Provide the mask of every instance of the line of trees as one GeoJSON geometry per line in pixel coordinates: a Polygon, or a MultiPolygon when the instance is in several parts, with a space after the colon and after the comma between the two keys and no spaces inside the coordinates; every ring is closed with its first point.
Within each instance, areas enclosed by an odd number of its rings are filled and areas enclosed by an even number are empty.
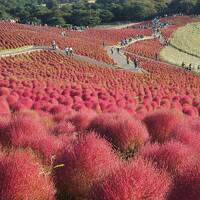
{"type": "Polygon", "coordinates": [[[156,15],[171,14],[175,13],[194,14],[200,14],[200,0],[132,0],[98,0],[94,1],[90,0],[0,0],[0,18],[5,19],[16,18],[22,23],[33,23],[42,24],[57,25],[66,26],[70,24],[77,25],[88,25],[92,26],[97,25],[103,23],[108,23],[120,21],[136,21],[140,20],[149,19],[156,15]]]}

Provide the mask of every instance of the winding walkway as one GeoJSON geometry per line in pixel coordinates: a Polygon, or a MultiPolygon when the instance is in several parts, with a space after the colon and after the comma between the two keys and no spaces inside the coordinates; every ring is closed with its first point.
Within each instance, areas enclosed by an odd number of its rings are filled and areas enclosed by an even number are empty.
{"type": "MultiPolygon", "coordinates": [[[[73,57],[75,60],[88,62],[88,63],[104,67],[112,68],[118,70],[122,70],[131,71],[135,73],[142,73],[146,71],[140,68],[135,68],[134,64],[131,60],[129,65],[128,63],[127,65],[127,60],[125,55],[124,54],[121,50],[119,54],[116,50],[117,47],[121,48],[120,44],[116,44],[118,45],[104,47],[106,48],[104,49],[106,50],[108,55],[113,59],[116,64],[117,65],[114,65],[108,64],[102,61],[99,61],[95,59],[82,55],[74,54],[73,57]],[[111,48],[115,49],[114,50],[113,54],[111,54],[111,48]]],[[[54,51],[59,54],[65,55],[65,53],[64,51],[59,49],[57,50],[52,50],[51,47],[47,46],[26,46],[19,48],[15,49],[11,49],[0,51],[0,57],[4,57],[15,56],[17,55],[30,53],[34,52],[47,50],[52,51],[54,51]]],[[[141,39],[137,39],[133,40],[123,47],[129,46],[130,45],[138,41],[150,39],[152,39],[152,35],[151,37],[145,37],[141,39]]]]}
{"type": "MultiPolygon", "coordinates": [[[[105,48],[107,52],[107,53],[114,61],[114,62],[118,64],[116,65],[123,69],[130,71],[141,73],[146,71],[141,68],[135,68],[135,64],[130,60],[130,62],[131,63],[127,64],[127,59],[124,53],[127,53],[121,49],[119,53],[117,52],[117,48],[123,49],[122,48],[120,44],[118,44],[113,46],[108,46],[105,48]],[[113,53],[111,53],[111,49],[113,49],[113,53]]],[[[135,43],[139,41],[147,40],[152,39],[153,39],[153,36],[149,36],[139,39],[134,39],[126,45],[123,46],[123,48],[135,43]]]]}
{"type": "Polygon", "coordinates": [[[31,52],[42,51],[50,49],[48,48],[50,47],[40,46],[24,46],[19,48],[13,49],[4,50],[0,51],[0,57],[7,57],[14,56],[22,54],[33,53],[31,52]]]}

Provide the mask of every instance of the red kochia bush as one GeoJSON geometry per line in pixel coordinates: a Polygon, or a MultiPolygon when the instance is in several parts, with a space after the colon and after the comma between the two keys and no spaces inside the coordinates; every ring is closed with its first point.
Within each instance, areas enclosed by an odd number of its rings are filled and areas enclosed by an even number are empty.
{"type": "Polygon", "coordinates": [[[171,192],[170,191],[169,199],[172,200],[198,200],[200,196],[200,164],[194,166],[190,166],[181,173],[177,175],[174,179],[174,186],[171,192]]]}
{"type": "Polygon", "coordinates": [[[152,138],[153,141],[156,141],[160,143],[163,143],[167,141],[172,138],[173,134],[173,130],[177,125],[178,124],[182,122],[184,118],[184,115],[177,110],[160,110],[162,111],[157,111],[145,117],[144,121],[152,138]]]}
{"type": "Polygon", "coordinates": [[[56,160],[56,164],[64,164],[64,167],[62,167],[55,169],[55,179],[56,185],[59,190],[60,195],[66,197],[68,195],[73,198],[77,197],[84,198],[94,183],[101,180],[104,177],[119,166],[120,162],[115,154],[112,150],[111,145],[104,140],[98,137],[93,133],[89,133],[87,136],[80,138],[78,142],[76,143],[72,149],[67,148],[63,148],[59,153],[56,160]]]}
{"type": "MultiPolygon", "coordinates": [[[[63,142],[57,137],[53,135],[48,135],[45,130],[43,126],[40,124],[41,118],[36,112],[27,110],[22,110],[14,116],[12,118],[10,122],[7,126],[8,127],[3,129],[6,131],[2,133],[3,143],[4,144],[8,144],[17,147],[21,147],[25,148],[28,147],[35,151],[43,160],[46,164],[49,161],[51,156],[56,154],[57,150],[63,145],[63,142]]],[[[73,137],[71,136],[65,136],[65,142],[66,144],[68,139],[69,143],[71,141],[73,137]]]]}
{"type": "Polygon", "coordinates": [[[3,87],[1,87],[0,90],[0,96],[6,95],[7,97],[10,93],[10,92],[9,88],[3,87]]]}
{"type": "Polygon", "coordinates": [[[141,153],[144,158],[154,161],[159,168],[163,168],[167,170],[172,174],[173,178],[173,186],[168,199],[173,200],[190,200],[199,199],[200,193],[200,170],[199,155],[194,152],[192,148],[189,147],[178,142],[170,142],[160,146],[156,145],[153,145],[145,147],[144,148],[141,153]]]}
{"type": "Polygon", "coordinates": [[[158,147],[157,145],[150,148],[147,145],[147,149],[144,148],[142,154],[145,158],[149,160],[154,161],[159,168],[164,168],[174,175],[183,171],[187,167],[195,165],[198,161],[198,157],[192,149],[178,142],[171,141],[171,142],[165,144],[158,147]]]}
{"type": "Polygon", "coordinates": [[[63,120],[64,121],[62,121],[54,126],[52,130],[52,133],[57,136],[59,135],[66,134],[73,134],[71,133],[75,132],[76,128],[75,127],[71,122],[67,122],[63,120]]]}
{"type": "Polygon", "coordinates": [[[71,119],[69,119],[72,124],[76,126],[77,131],[82,131],[88,128],[88,127],[91,122],[96,116],[97,114],[92,110],[85,109],[83,110],[78,112],[71,117],[71,119]]]}
{"type": "Polygon", "coordinates": [[[0,99],[0,113],[1,117],[2,115],[6,116],[4,115],[9,116],[10,116],[11,113],[10,110],[9,106],[6,100],[7,99],[1,98],[0,99]]]}
{"type": "Polygon", "coordinates": [[[174,139],[177,141],[181,142],[181,143],[186,145],[190,147],[191,147],[192,151],[193,150],[200,155],[200,134],[198,134],[194,131],[192,131],[188,126],[187,128],[188,124],[187,124],[186,126],[182,125],[184,126],[179,126],[175,129],[174,134],[174,139]]]}
{"type": "Polygon", "coordinates": [[[24,141],[30,140],[32,139],[36,139],[46,134],[44,127],[41,125],[39,121],[27,115],[14,115],[8,125],[8,127],[4,134],[5,135],[4,139],[4,143],[16,146],[17,145],[22,145],[24,141]]]}
{"type": "Polygon", "coordinates": [[[148,139],[149,135],[146,129],[143,125],[141,121],[131,117],[128,113],[122,111],[117,113],[111,114],[106,113],[104,114],[99,115],[96,119],[93,120],[90,126],[90,129],[94,129],[98,133],[104,137],[114,145],[122,151],[129,151],[133,152],[138,150],[148,139]]]}
{"type": "Polygon", "coordinates": [[[138,159],[126,166],[121,168],[111,175],[107,177],[101,182],[96,184],[92,189],[89,196],[89,200],[128,200],[132,199],[137,200],[144,200],[142,199],[151,200],[163,200],[167,198],[167,194],[170,189],[171,179],[166,173],[155,168],[152,164],[142,160],[138,159]]]}
{"type": "MultiPolygon", "coordinates": [[[[181,126],[182,124],[182,128],[186,128],[190,130],[188,131],[191,131],[199,135],[200,135],[200,118],[198,117],[190,117],[185,119],[187,120],[183,123],[179,125],[181,126]]],[[[180,131],[179,129],[178,131],[180,131]]]]}
{"type": "Polygon", "coordinates": [[[40,200],[55,200],[55,190],[50,178],[42,174],[43,170],[40,163],[35,159],[27,153],[23,152],[16,152],[0,156],[0,192],[1,196],[0,199],[5,200],[15,200],[24,199],[31,200],[35,199],[40,200]]]}

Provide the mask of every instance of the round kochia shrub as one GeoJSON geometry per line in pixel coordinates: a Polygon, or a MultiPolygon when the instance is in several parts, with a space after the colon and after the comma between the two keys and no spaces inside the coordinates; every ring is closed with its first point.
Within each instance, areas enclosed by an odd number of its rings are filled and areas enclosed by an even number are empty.
{"type": "Polygon", "coordinates": [[[123,152],[134,152],[136,151],[148,140],[149,136],[147,131],[145,127],[140,120],[136,119],[132,117],[127,113],[123,111],[116,113],[112,114],[106,113],[100,115],[92,121],[91,126],[90,124],[90,129],[97,131],[100,135],[104,137],[110,142],[117,148],[118,148],[123,152]]]}
{"type": "Polygon", "coordinates": [[[200,134],[199,134],[196,132],[191,130],[189,126],[188,128],[188,123],[185,127],[184,125],[182,126],[178,126],[174,131],[174,140],[181,142],[181,143],[186,145],[192,149],[194,151],[200,155],[200,134]]]}
{"type": "Polygon", "coordinates": [[[72,116],[69,120],[72,124],[76,127],[77,131],[82,131],[88,128],[88,127],[91,122],[96,116],[97,115],[93,110],[85,109],[83,110],[78,112],[72,116]]]}
{"type": "Polygon", "coordinates": [[[88,135],[80,138],[76,144],[74,144],[73,148],[64,148],[58,153],[56,161],[56,165],[64,164],[64,167],[60,167],[55,169],[55,182],[57,187],[59,191],[59,195],[63,198],[71,197],[72,198],[83,198],[86,196],[93,184],[99,181],[104,177],[117,168],[121,163],[119,159],[112,150],[110,144],[105,140],[97,136],[93,133],[89,133],[88,135]]]}
{"type": "Polygon", "coordinates": [[[171,178],[166,173],[155,168],[152,164],[140,159],[134,161],[126,166],[124,166],[104,179],[102,182],[96,184],[91,190],[89,197],[90,200],[133,200],[131,199],[138,200],[163,200],[167,198],[167,195],[170,189],[171,182],[171,178]]]}
{"type": "Polygon", "coordinates": [[[200,196],[200,165],[198,162],[198,164],[194,166],[190,166],[181,173],[175,176],[174,179],[174,186],[170,193],[169,198],[171,200],[198,200],[200,196]]]}
{"type": "Polygon", "coordinates": [[[3,141],[5,144],[14,145],[14,146],[23,144],[24,141],[30,140],[34,138],[36,141],[36,139],[46,135],[47,134],[44,128],[38,119],[35,118],[30,115],[22,114],[20,113],[16,115],[13,115],[9,124],[8,125],[7,129],[4,133],[4,141],[3,141]]]}
{"type": "Polygon", "coordinates": [[[173,179],[173,184],[172,189],[169,194],[169,200],[190,200],[199,199],[200,193],[200,170],[199,155],[191,148],[178,142],[170,141],[172,142],[167,143],[163,145],[152,145],[144,147],[141,154],[145,158],[155,162],[157,167],[166,169],[172,175],[173,179]]]}
{"type": "Polygon", "coordinates": [[[163,143],[169,140],[173,137],[173,131],[176,126],[184,120],[184,115],[177,110],[160,110],[162,111],[157,111],[145,117],[144,121],[150,134],[152,140],[161,143],[163,143]]]}
{"type": "Polygon", "coordinates": [[[10,116],[11,114],[9,106],[6,100],[7,99],[1,98],[0,99],[0,115],[3,116],[10,116]]]}
{"type": "Polygon", "coordinates": [[[43,169],[40,163],[34,158],[30,154],[23,152],[15,152],[7,154],[0,156],[0,189],[1,199],[8,200],[17,200],[21,199],[26,200],[24,199],[31,200],[55,200],[55,190],[53,185],[49,177],[43,174],[43,169]]]}
{"type": "Polygon", "coordinates": [[[174,175],[181,172],[187,168],[187,167],[195,165],[198,161],[198,154],[197,154],[189,147],[179,142],[175,141],[171,141],[167,143],[159,146],[160,145],[153,145],[144,147],[141,153],[143,156],[145,158],[156,163],[157,167],[166,169],[166,170],[174,175]]]}
{"type": "Polygon", "coordinates": [[[24,148],[30,148],[41,157],[44,162],[47,163],[50,161],[51,156],[55,155],[58,149],[63,145],[66,143],[68,144],[75,137],[72,135],[62,134],[65,135],[61,138],[60,138],[54,135],[47,134],[46,130],[45,129],[40,122],[41,122],[42,118],[36,113],[33,111],[25,110],[23,110],[12,116],[10,123],[8,123],[6,128],[3,129],[5,130],[1,135],[2,143],[5,145],[24,148]]]}
{"type": "Polygon", "coordinates": [[[75,132],[76,128],[75,127],[71,122],[67,122],[63,120],[64,121],[62,121],[55,125],[52,129],[52,134],[58,136],[58,135],[67,134],[73,134],[71,133],[75,132]]]}

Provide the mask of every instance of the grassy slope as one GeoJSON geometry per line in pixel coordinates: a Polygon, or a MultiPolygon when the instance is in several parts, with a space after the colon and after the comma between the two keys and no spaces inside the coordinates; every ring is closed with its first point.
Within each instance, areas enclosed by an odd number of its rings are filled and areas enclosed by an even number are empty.
{"type": "Polygon", "coordinates": [[[189,53],[200,57],[200,23],[192,23],[178,29],[174,34],[170,42],[171,42],[171,44],[184,51],[189,53]]]}
{"type": "Polygon", "coordinates": [[[161,60],[168,62],[172,64],[178,65],[181,66],[182,62],[185,62],[186,65],[189,65],[191,62],[192,64],[198,66],[196,65],[200,64],[200,58],[198,58],[191,56],[176,49],[170,46],[168,46],[161,50],[160,56],[161,60]]]}

